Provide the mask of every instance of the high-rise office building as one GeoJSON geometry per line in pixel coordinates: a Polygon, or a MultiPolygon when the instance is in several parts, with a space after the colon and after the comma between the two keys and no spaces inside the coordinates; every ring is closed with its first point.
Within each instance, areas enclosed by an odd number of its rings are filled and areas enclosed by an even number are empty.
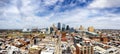
{"type": "Polygon", "coordinates": [[[69,30],[70,29],[68,24],[66,27],[66,30],[69,30]]]}
{"type": "Polygon", "coordinates": [[[50,35],[53,31],[53,27],[50,27],[50,35]]]}
{"type": "Polygon", "coordinates": [[[65,31],[65,24],[62,24],[62,31],[65,31]]]}
{"type": "Polygon", "coordinates": [[[62,23],[58,22],[58,27],[57,25],[58,30],[61,30],[61,24],[62,23]]]}

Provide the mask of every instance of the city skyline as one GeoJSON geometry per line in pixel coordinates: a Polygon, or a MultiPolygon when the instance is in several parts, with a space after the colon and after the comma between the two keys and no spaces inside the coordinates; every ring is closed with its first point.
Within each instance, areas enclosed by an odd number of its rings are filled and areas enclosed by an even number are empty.
{"type": "Polygon", "coordinates": [[[60,22],[64,24],[69,25],[73,27],[80,27],[78,26],[82,25],[86,27],[93,26],[98,29],[120,29],[120,1],[118,0],[86,0],[10,0],[1,0],[0,3],[0,29],[17,29],[27,27],[41,27],[39,28],[47,27],[51,26],[54,22],[56,25],[59,21],[60,22]]]}

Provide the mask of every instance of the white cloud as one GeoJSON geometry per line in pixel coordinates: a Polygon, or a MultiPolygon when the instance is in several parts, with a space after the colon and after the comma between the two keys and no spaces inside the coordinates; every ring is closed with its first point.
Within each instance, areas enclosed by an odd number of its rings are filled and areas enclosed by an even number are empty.
{"type": "Polygon", "coordinates": [[[54,23],[61,22],[65,24],[68,24],[72,27],[76,26],[75,27],[77,26],[78,28],[81,24],[82,25],[86,27],[91,26],[95,26],[93,27],[97,28],[101,29],[99,28],[104,29],[120,29],[119,26],[120,25],[119,22],[120,24],[119,19],[120,18],[119,14],[115,14],[108,12],[103,12],[96,9],[91,9],[93,10],[89,9],[74,9],[74,10],[66,12],[60,13],[52,18],[57,18],[52,21],[56,22],[54,23]],[[100,14],[103,14],[99,16],[96,16],[100,14]],[[92,15],[93,15],[93,17],[88,17],[92,15]]]}
{"type": "MultiPolygon", "coordinates": [[[[77,8],[73,10],[69,11],[70,10],[63,12],[57,12],[57,11],[60,7],[61,6],[57,6],[55,9],[55,12],[50,13],[49,15],[44,16],[40,17],[42,16],[36,16],[35,13],[38,12],[42,12],[47,11],[42,6],[37,3],[37,0],[35,0],[33,3],[33,0],[21,0],[21,5],[16,4],[16,2],[12,2],[12,3],[13,4],[8,7],[1,9],[4,11],[0,11],[0,14],[4,14],[2,15],[0,15],[0,19],[7,19],[5,20],[0,20],[0,26],[1,24],[0,28],[18,28],[31,27],[35,26],[36,27],[47,27],[51,25],[53,24],[51,23],[55,23],[60,22],[65,24],[69,24],[71,27],[78,26],[82,25],[86,27],[91,26],[95,26],[95,28],[105,28],[120,29],[119,26],[120,26],[119,22],[120,24],[120,17],[119,19],[120,15],[118,14],[112,13],[108,11],[103,11],[103,12],[98,9],[86,9],[88,8],[84,9],[86,8],[83,9],[77,8]],[[20,8],[17,7],[19,6],[20,8]]],[[[111,0],[107,4],[108,0],[98,0],[94,1],[92,4],[91,3],[89,7],[91,8],[95,7],[96,8],[113,7],[114,7],[120,6],[116,4],[118,3],[115,3],[115,1],[119,2],[118,0],[114,0],[113,4],[112,4],[111,0]]],[[[54,3],[58,0],[44,0],[46,1],[46,5],[51,5],[56,4],[54,3]]]]}
{"type": "Polygon", "coordinates": [[[44,0],[44,4],[47,6],[49,5],[53,5],[59,0],[44,0]]]}
{"type": "Polygon", "coordinates": [[[4,19],[2,20],[0,20],[0,26],[1,24],[0,28],[5,29],[9,28],[7,29],[14,28],[12,29],[18,28],[31,27],[35,26],[36,27],[40,27],[38,28],[42,27],[46,27],[49,26],[50,23],[48,23],[49,17],[53,16],[52,15],[43,17],[39,17],[35,15],[36,12],[34,11],[40,11],[36,9],[40,6],[36,3],[37,4],[32,3],[32,0],[27,1],[29,0],[21,0],[21,5],[19,9],[17,5],[19,5],[15,3],[19,1],[13,0],[11,5],[8,7],[4,7],[4,9],[1,9],[4,11],[0,11],[1,14],[4,14],[2,15],[0,15],[0,19],[4,19]]]}
{"type": "Polygon", "coordinates": [[[95,0],[87,7],[90,8],[105,8],[116,7],[120,7],[120,0],[95,0]]]}

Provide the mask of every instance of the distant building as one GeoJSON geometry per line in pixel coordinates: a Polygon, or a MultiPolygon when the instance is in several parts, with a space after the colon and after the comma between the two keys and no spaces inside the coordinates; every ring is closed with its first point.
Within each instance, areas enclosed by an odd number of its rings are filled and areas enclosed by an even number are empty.
{"type": "Polygon", "coordinates": [[[44,28],[39,31],[44,34],[45,34],[47,30],[48,29],[44,28]]]}
{"type": "Polygon", "coordinates": [[[62,31],[65,31],[65,24],[62,24],[62,31]]]}
{"type": "Polygon", "coordinates": [[[33,30],[26,28],[25,28],[21,31],[24,32],[31,32],[33,30]]]}
{"type": "Polygon", "coordinates": [[[84,30],[84,28],[81,24],[79,30],[84,30]]]}
{"type": "Polygon", "coordinates": [[[106,36],[100,36],[100,41],[105,44],[109,41],[108,37],[106,36]]]}
{"type": "Polygon", "coordinates": [[[66,30],[68,30],[68,32],[70,28],[68,24],[66,27],[66,30]]]}
{"type": "Polygon", "coordinates": [[[57,29],[55,25],[53,24],[52,26],[54,31],[57,31],[57,29]]]}
{"type": "Polygon", "coordinates": [[[39,29],[38,28],[34,28],[33,27],[32,32],[37,33],[35,32],[39,32],[39,29]]]}
{"type": "Polygon", "coordinates": [[[61,24],[62,23],[58,22],[58,27],[57,25],[58,30],[61,30],[61,24]]]}
{"type": "Polygon", "coordinates": [[[50,27],[50,35],[53,31],[53,27],[50,27]]]}
{"type": "Polygon", "coordinates": [[[74,28],[70,28],[70,32],[75,32],[75,29],[74,28]]]}
{"type": "Polygon", "coordinates": [[[88,27],[88,31],[90,32],[94,32],[94,27],[92,26],[90,27],[88,27]]]}

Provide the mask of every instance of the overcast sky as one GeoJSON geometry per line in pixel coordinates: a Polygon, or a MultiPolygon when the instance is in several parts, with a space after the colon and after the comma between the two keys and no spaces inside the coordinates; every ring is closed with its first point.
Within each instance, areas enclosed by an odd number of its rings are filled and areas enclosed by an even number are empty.
{"type": "Polygon", "coordinates": [[[104,29],[120,29],[120,0],[0,0],[0,29],[14,29],[36,27],[42,28],[44,27],[48,27],[52,25],[53,23],[56,24],[58,23],[56,22],[62,22],[60,23],[68,24],[72,27],[79,27],[81,25],[85,26],[83,27],[94,26],[95,28],[104,29]]]}

